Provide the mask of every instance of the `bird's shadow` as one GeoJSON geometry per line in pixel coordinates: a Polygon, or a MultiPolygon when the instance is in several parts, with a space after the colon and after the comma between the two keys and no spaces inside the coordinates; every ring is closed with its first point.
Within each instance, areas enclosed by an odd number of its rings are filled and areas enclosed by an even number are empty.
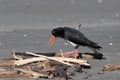
{"type": "Polygon", "coordinates": [[[78,59],[79,58],[88,58],[97,59],[101,60],[106,59],[102,53],[92,53],[87,52],[83,53],[79,53],[78,59]]]}

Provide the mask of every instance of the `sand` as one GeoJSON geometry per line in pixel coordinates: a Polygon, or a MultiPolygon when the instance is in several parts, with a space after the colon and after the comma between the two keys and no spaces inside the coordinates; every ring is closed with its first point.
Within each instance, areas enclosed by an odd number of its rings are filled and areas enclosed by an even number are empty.
{"type": "MultiPolygon", "coordinates": [[[[81,22],[82,26],[79,30],[84,33],[89,39],[95,42],[99,43],[99,45],[103,47],[101,51],[101,52],[104,56],[104,59],[100,60],[94,59],[88,59],[91,65],[92,69],[86,70],[87,73],[77,73],[74,77],[73,75],[73,80],[120,80],[120,71],[114,71],[106,72],[103,74],[98,74],[98,73],[102,68],[105,64],[116,63],[120,62],[120,12],[119,5],[120,1],[116,0],[97,0],[99,1],[91,0],[87,1],[83,0],[69,0],[71,1],[65,0],[51,0],[47,2],[46,0],[15,0],[0,0],[0,59],[11,56],[11,52],[14,50],[18,52],[32,51],[33,52],[57,52],[61,50],[65,51],[69,51],[74,49],[71,45],[67,44],[65,40],[57,38],[52,48],[47,45],[47,42],[50,36],[51,30],[56,27],[61,26],[77,27],[81,22]]],[[[87,48],[81,47],[79,47],[79,52],[90,52],[92,51],[87,48]]],[[[53,79],[58,80],[58,78],[53,79]]]]}
{"type": "MultiPolygon", "coordinates": [[[[120,76],[120,72],[118,71],[114,71],[106,72],[103,74],[98,74],[98,72],[102,69],[105,64],[116,63],[118,63],[120,60],[120,52],[119,45],[120,47],[119,38],[119,33],[120,31],[119,26],[111,26],[107,27],[108,26],[104,27],[96,27],[88,28],[84,27],[80,29],[88,38],[100,44],[103,48],[101,51],[101,52],[104,56],[104,59],[100,60],[94,59],[88,59],[91,65],[92,69],[86,70],[84,70],[88,73],[78,73],[74,76],[73,77],[74,80],[85,80],[83,79],[90,80],[118,80],[120,79],[119,74],[120,76]]],[[[26,29],[28,30],[22,29],[17,29],[16,31],[4,32],[5,31],[0,32],[0,57],[1,59],[7,57],[11,56],[12,49],[18,52],[32,51],[33,52],[57,52],[61,50],[66,51],[73,50],[74,48],[70,45],[65,45],[66,41],[62,39],[59,38],[57,39],[52,47],[49,47],[47,44],[47,42],[50,36],[51,29],[47,28],[49,29],[26,29]]],[[[81,47],[79,47],[79,52],[90,52],[92,51],[87,48],[81,47]]]]}

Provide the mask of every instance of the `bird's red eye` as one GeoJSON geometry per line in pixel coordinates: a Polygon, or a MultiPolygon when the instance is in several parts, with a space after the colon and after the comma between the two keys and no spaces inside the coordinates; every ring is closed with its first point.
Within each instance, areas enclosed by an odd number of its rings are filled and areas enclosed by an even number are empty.
{"type": "Polygon", "coordinates": [[[51,33],[54,34],[56,32],[54,31],[51,33]]]}

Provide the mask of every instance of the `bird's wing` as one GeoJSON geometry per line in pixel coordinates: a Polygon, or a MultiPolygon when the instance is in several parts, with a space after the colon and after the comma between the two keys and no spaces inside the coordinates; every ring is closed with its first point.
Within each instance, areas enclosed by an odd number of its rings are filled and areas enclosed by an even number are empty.
{"type": "Polygon", "coordinates": [[[75,29],[65,27],[65,34],[64,32],[65,38],[64,36],[65,39],[70,41],[74,43],[79,45],[91,47],[99,50],[103,47],[99,46],[97,43],[90,41],[92,40],[86,39],[88,38],[83,35],[85,34],[83,34],[79,31],[75,29]]]}
{"type": "Polygon", "coordinates": [[[91,45],[89,44],[93,41],[91,41],[85,37],[82,33],[77,30],[73,31],[75,30],[69,31],[71,30],[67,31],[66,29],[65,33],[66,37],[65,35],[66,38],[64,39],[66,39],[76,44],[82,45],[85,46],[91,45]]]}

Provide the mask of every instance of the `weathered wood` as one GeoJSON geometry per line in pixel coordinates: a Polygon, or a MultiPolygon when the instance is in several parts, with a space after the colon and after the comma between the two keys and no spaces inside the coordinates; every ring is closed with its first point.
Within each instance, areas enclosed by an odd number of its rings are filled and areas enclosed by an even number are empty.
{"type": "Polygon", "coordinates": [[[22,59],[24,60],[18,60],[14,61],[14,64],[20,66],[20,65],[24,65],[30,63],[38,61],[44,61],[48,60],[48,59],[36,57],[32,57],[34,58],[22,59]]]}
{"type": "Polygon", "coordinates": [[[72,58],[60,57],[53,57],[60,60],[72,62],[79,63],[87,63],[87,60],[78,59],[72,58]]]}
{"type": "Polygon", "coordinates": [[[25,53],[29,54],[40,57],[48,59],[57,61],[67,65],[71,66],[73,65],[67,62],[62,61],[53,57],[48,57],[43,55],[39,55],[31,52],[27,52],[25,53]]]}
{"type": "Polygon", "coordinates": [[[73,75],[76,73],[72,74],[71,73],[68,75],[67,69],[71,66],[78,70],[76,71],[81,71],[82,68],[79,66],[89,66],[91,65],[87,63],[87,60],[78,59],[62,57],[57,57],[56,55],[52,56],[50,56],[40,55],[35,53],[29,52],[25,52],[28,54],[25,54],[30,56],[28,57],[24,57],[20,55],[16,54],[15,50],[14,52],[13,50],[12,57],[8,58],[6,58],[0,61],[0,78],[28,78],[32,77],[37,78],[41,77],[45,78],[49,78],[58,77],[58,76],[64,79],[68,79],[66,78],[71,75],[73,75]],[[57,74],[59,75],[56,75],[57,74]]]}
{"type": "MultiPolygon", "coordinates": [[[[35,54],[36,53],[27,52],[27,54],[30,54],[36,56],[42,57],[53,60],[60,62],[64,64],[66,64],[64,61],[71,62],[78,63],[82,65],[90,66],[91,65],[87,63],[87,60],[83,60],[71,58],[59,57],[49,57],[41,55],[35,54]]],[[[68,66],[72,66],[72,64],[67,63],[68,66]]]]}

